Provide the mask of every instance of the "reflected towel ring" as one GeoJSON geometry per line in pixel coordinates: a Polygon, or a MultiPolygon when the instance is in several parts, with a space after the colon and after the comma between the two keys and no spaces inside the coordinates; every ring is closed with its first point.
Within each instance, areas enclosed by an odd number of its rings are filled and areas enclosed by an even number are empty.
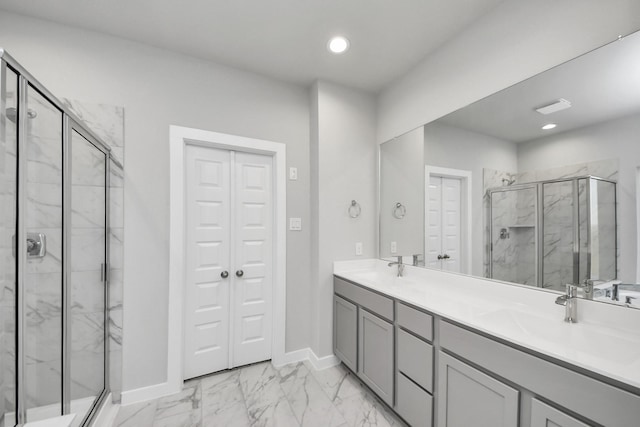
{"type": "Polygon", "coordinates": [[[397,202],[394,207],[393,212],[393,216],[398,219],[403,219],[406,214],[406,207],[402,204],[399,202],[397,202]]]}
{"type": "Polygon", "coordinates": [[[354,200],[352,200],[350,205],[348,209],[349,216],[352,218],[357,218],[360,216],[361,212],[361,208],[359,203],[354,200]]]}

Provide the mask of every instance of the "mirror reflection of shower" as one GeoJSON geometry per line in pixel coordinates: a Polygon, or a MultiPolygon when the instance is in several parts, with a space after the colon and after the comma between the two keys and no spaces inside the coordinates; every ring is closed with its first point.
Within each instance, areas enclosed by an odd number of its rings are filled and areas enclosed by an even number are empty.
{"type": "Polygon", "coordinates": [[[503,178],[502,181],[503,186],[510,186],[514,184],[516,180],[515,179],[511,179],[503,178]]]}
{"type": "Polygon", "coordinates": [[[513,185],[512,179],[502,179],[502,183],[511,182],[505,186],[489,189],[489,231],[490,239],[488,276],[494,279],[563,291],[566,284],[583,282],[587,279],[611,280],[617,278],[617,261],[616,182],[591,176],[583,176],[513,185]]]}

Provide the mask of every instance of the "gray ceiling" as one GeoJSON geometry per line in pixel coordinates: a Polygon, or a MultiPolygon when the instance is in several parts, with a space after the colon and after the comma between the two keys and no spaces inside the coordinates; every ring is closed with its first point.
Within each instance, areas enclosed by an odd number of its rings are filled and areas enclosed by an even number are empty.
{"type": "Polygon", "coordinates": [[[440,119],[443,123],[513,142],[523,142],[640,112],[640,32],[630,36],[568,62],[495,94],[440,119]],[[535,112],[537,108],[551,103],[560,98],[568,99],[572,104],[571,108],[545,116],[535,112]],[[540,128],[547,123],[555,123],[559,126],[547,132],[540,128]]]}
{"type": "Polygon", "coordinates": [[[504,0],[198,0],[105,0],[0,0],[0,9],[109,34],[255,72],[298,84],[308,85],[318,78],[375,92],[407,72],[430,53],[504,0]],[[325,47],[328,39],[339,32],[351,40],[350,52],[338,56],[330,54],[325,47]]]}

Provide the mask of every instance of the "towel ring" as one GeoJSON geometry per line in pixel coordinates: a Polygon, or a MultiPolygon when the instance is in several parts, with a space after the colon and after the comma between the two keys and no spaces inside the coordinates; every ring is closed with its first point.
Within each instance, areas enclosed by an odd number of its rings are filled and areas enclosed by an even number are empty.
{"type": "Polygon", "coordinates": [[[359,203],[354,200],[352,200],[350,205],[348,209],[348,213],[351,218],[357,218],[360,216],[361,212],[361,208],[359,203]]]}
{"type": "Polygon", "coordinates": [[[393,216],[398,219],[403,219],[406,214],[406,208],[402,203],[398,202],[397,202],[394,207],[393,212],[393,216]]]}

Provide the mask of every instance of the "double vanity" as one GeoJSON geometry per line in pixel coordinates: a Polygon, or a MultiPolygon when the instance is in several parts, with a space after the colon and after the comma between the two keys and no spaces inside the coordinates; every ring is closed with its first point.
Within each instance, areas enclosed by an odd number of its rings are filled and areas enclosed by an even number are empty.
{"type": "Polygon", "coordinates": [[[397,277],[398,267],[381,260],[340,261],[334,264],[334,354],[383,401],[411,426],[466,427],[471,426],[508,427],[640,426],[640,311],[586,300],[578,300],[577,323],[564,323],[565,307],[555,304],[558,295],[521,286],[433,270],[404,266],[403,277],[397,277]]]}

